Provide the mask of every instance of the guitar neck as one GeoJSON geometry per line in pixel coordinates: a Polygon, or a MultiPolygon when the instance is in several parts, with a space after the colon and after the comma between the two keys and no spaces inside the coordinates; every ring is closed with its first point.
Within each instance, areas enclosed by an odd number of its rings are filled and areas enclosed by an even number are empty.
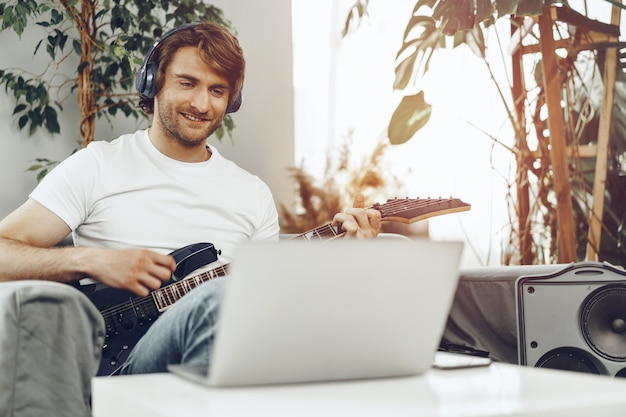
{"type": "MultiPolygon", "coordinates": [[[[421,220],[440,215],[469,210],[472,207],[458,199],[452,198],[442,198],[412,199],[408,198],[400,199],[388,199],[387,202],[382,204],[378,203],[369,208],[381,212],[381,221],[395,221],[409,224],[421,220]]],[[[341,237],[345,234],[330,224],[326,224],[293,237],[292,240],[317,240],[326,241],[341,237]]]]}
{"type": "Polygon", "coordinates": [[[162,313],[170,307],[177,301],[189,292],[203,283],[218,277],[227,275],[229,265],[226,264],[207,271],[181,280],[160,289],[154,291],[150,294],[154,301],[159,312],[162,313]]]}

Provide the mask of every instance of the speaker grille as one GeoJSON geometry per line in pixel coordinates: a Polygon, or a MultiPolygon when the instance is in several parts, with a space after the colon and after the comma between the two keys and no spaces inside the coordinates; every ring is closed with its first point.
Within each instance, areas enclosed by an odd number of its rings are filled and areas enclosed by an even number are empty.
{"type": "Polygon", "coordinates": [[[582,333],[589,346],[599,355],[607,359],[618,361],[626,361],[626,285],[607,285],[591,293],[582,304],[580,321],[582,333]]]}
{"type": "Polygon", "coordinates": [[[574,371],[597,374],[601,374],[603,373],[587,353],[579,349],[568,347],[561,347],[550,351],[545,354],[539,359],[535,365],[535,367],[574,371]]]}

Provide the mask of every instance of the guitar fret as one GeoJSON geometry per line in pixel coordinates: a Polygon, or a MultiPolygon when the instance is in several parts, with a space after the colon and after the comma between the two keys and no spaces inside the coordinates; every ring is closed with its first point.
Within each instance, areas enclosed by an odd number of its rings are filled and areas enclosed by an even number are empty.
{"type": "Polygon", "coordinates": [[[176,301],[175,300],[173,297],[172,289],[171,288],[172,286],[165,288],[164,291],[165,298],[169,305],[176,301]]]}
{"type": "Polygon", "coordinates": [[[153,291],[151,294],[153,298],[159,312],[161,312],[165,310],[166,306],[165,300],[163,298],[162,291],[158,290],[157,291],[153,291]]]}
{"type": "Polygon", "coordinates": [[[174,288],[175,294],[172,295],[174,295],[176,300],[180,299],[181,297],[187,293],[184,289],[182,284],[178,284],[180,285],[175,285],[174,288]],[[182,290],[182,295],[181,293],[182,290]]]}
{"type": "Polygon", "coordinates": [[[290,240],[297,240],[297,239],[310,241],[315,240],[328,240],[336,237],[339,235],[336,230],[331,224],[327,224],[297,236],[290,240]]]}
{"type": "Polygon", "coordinates": [[[182,284],[181,282],[183,288],[185,292],[186,293],[190,291],[194,288],[196,288],[191,285],[191,281],[183,280],[182,284]]]}

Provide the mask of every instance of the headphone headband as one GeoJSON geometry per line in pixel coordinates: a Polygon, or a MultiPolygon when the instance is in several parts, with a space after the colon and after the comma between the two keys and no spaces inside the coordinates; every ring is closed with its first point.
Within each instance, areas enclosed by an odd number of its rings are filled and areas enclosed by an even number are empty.
{"type": "MultiPolygon", "coordinates": [[[[150,100],[156,96],[156,78],[158,67],[158,63],[154,62],[149,62],[155,50],[163,41],[177,32],[198,25],[197,23],[189,23],[173,28],[161,36],[151,47],[147,53],[141,66],[135,76],[135,87],[138,93],[150,100]]],[[[226,113],[233,113],[239,110],[243,99],[241,89],[234,101],[227,106],[226,113]]]]}

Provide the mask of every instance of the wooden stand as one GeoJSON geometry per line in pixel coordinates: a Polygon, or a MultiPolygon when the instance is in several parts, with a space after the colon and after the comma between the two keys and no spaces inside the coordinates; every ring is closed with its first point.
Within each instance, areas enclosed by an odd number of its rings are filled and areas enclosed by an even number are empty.
{"type": "MultiPolygon", "coordinates": [[[[559,75],[556,49],[566,47],[572,55],[582,50],[597,49],[600,44],[617,43],[619,36],[620,7],[614,6],[610,25],[589,19],[566,6],[554,6],[546,5],[543,12],[538,18],[540,36],[539,45],[522,47],[522,52],[513,56],[518,63],[524,53],[542,53],[543,71],[550,137],[550,161],[552,165],[557,203],[557,246],[559,263],[576,262],[576,240],[571,195],[568,156],[574,153],[567,147],[566,142],[563,110],[561,105],[562,95],[562,83],[559,75]],[[555,41],[552,27],[558,21],[590,31],[586,39],[565,40],[555,41]]],[[[593,192],[593,206],[588,218],[589,230],[586,260],[597,260],[597,254],[599,249],[606,182],[609,144],[617,66],[617,47],[607,47],[603,78],[604,90],[597,141],[597,145],[585,148],[585,152],[576,151],[578,155],[596,158],[593,192]]],[[[520,190],[518,181],[518,195],[520,218],[520,247],[522,251],[521,263],[528,263],[527,254],[530,238],[526,220],[528,199],[520,190]]],[[[514,77],[514,94],[520,94],[519,88],[515,89],[515,84],[520,82],[521,77],[514,77]]],[[[519,178],[526,177],[526,173],[517,172],[519,178]]]]}

